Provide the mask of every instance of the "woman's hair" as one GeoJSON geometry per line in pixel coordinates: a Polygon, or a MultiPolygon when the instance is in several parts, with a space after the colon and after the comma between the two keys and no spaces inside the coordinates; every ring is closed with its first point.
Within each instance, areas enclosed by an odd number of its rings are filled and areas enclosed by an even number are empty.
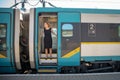
{"type": "Polygon", "coordinates": [[[50,24],[47,22],[43,22],[45,23],[49,26],[47,27],[50,27],[50,24]]]}

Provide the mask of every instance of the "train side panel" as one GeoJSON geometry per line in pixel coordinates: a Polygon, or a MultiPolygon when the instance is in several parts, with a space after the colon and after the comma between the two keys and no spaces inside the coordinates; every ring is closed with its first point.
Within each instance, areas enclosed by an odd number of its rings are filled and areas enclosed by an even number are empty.
{"type": "Polygon", "coordinates": [[[6,9],[2,8],[1,10],[0,8],[0,46],[1,44],[0,49],[0,71],[1,73],[6,72],[7,73],[11,72],[15,72],[14,64],[13,57],[14,56],[13,51],[13,45],[10,44],[14,44],[12,43],[14,42],[10,41],[14,39],[11,39],[11,34],[14,34],[10,31],[13,30],[13,10],[11,9],[6,9]]]}
{"type": "Polygon", "coordinates": [[[84,59],[86,61],[90,61],[101,60],[101,61],[105,60],[120,61],[120,48],[119,50],[120,46],[120,14],[114,14],[116,13],[110,14],[105,14],[91,13],[93,14],[86,13],[82,13],[81,18],[82,24],[81,22],[82,30],[82,36],[81,51],[82,51],[81,54],[82,59],[84,59]]]}
{"type": "Polygon", "coordinates": [[[20,60],[19,45],[19,36],[20,30],[19,32],[20,28],[19,30],[20,24],[19,25],[20,19],[19,15],[20,16],[19,10],[16,10],[8,8],[0,8],[0,73],[16,73],[16,70],[19,69],[20,71],[21,67],[20,60]]]}

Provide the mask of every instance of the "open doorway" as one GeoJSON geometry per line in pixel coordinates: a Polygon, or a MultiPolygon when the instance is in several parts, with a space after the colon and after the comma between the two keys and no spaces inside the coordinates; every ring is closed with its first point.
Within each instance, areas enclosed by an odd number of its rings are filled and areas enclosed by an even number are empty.
{"type": "Polygon", "coordinates": [[[40,13],[39,16],[39,32],[38,41],[38,45],[39,59],[39,64],[42,65],[56,65],[57,63],[57,35],[56,37],[57,33],[57,13],[40,13]],[[52,30],[56,35],[55,35],[51,33],[52,39],[52,57],[50,57],[49,49],[48,52],[48,57],[46,58],[45,50],[44,45],[44,23],[47,22],[48,22],[52,30]]]}

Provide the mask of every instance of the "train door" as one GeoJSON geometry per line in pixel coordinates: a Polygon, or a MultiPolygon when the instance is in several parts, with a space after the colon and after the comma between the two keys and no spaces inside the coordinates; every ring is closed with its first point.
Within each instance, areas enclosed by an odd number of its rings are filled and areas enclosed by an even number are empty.
{"type": "Polygon", "coordinates": [[[58,60],[59,66],[78,66],[80,63],[80,30],[81,32],[80,27],[80,14],[78,13],[66,13],[62,12],[58,14],[58,31],[59,29],[58,34],[58,60]]]}
{"type": "Polygon", "coordinates": [[[10,14],[8,13],[0,13],[0,16],[4,18],[0,18],[1,19],[0,22],[0,59],[3,61],[1,62],[0,63],[3,63],[3,66],[9,66],[10,64],[10,59],[9,61],[10,57],[10,53],[9,49],[10,45],[9,41],[10,31],[10,14]],[[7,62],[5,65],[4,61],[7,62]]]}
{"type": "Polygon", "coordinates": [[[57,33],[57,14],[55,13],[40,13],[39,16],[39,33],[38,42],[38,46],[39,60],[39,65],[41,65],[42,67],[42,65],[46,66],[50,65],[49,66],[57,65],[57,35],[56,37],[57,33]],[[50,56],[49,48],[48,51],[48,57],[46,58],[45,50],[44,45],[45,47],[44,42],[44,24],[45,22],[49,23],[50,26],[52,30],[52,32],[56,33],[55,34],[51,33],[52,37],[52,56],[50,56]]]}
{"type": "Polygon", "coordinates": [[[55,72],[57,71],[56,67],[57,69],[57,55],[58,57],[57,52],[57,28],[58,28],[57,25],[57,13],[51,12],[39,12],[42,10],[38,9],[34,10],[35,9],[31,9],[30,12],[30,22],[29,26],[30,24],[29,29],[29,53],[30,61],[30,65],[32,69],[36,69],[39,72],[55,72]],[[51,59],[49,53],[48,56],[47,60],[46,57],[44,46],[44,22],[48,22],[52,28],[52,30],[56,35],[53,35],[52,33],[52,56],[51,59]]]}
{"type": "Polygon", "coordinates": [[[13,39],[11,39],[12,37],[11,38],[12,33],[11,30],[13,29],[13,25],[12,22],[13,18],[11,14],[12,14],[12,11],[13,10],[7,9],[9,10],[5,9],[0,9],[0,73],[5,73],[14,72],[15,70],[13,68],[14,65],[12,64],[14,64],[12,59],[14,58],[12,58],[13,54],[13,45],[11,45],[11,43],[13,39]],[[9,12],[10,10],[11,12],[9,12]]]}

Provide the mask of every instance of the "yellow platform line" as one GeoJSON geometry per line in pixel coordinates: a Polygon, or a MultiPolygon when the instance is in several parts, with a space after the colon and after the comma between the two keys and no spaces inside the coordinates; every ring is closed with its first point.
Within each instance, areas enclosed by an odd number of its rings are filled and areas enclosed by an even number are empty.
{"type": "Polygon", "coordinates": [[[6,56],[5,56],[1,54],[0,53],[0,58],[6,58],[6,56]]]}
{"type": "Polygon", "coordinates": [[[55,69],[40,69],[42,70],[38,70],[38,72],[57,72],[57,70],[55,69]]]}
{"type": "Polygon", "coordinates": [[[78,53],[79,51],[80,53],[80,47],[77,48],[67,53],[66,55],[62,56],[62,58],[69,58],[78,53]]]}

